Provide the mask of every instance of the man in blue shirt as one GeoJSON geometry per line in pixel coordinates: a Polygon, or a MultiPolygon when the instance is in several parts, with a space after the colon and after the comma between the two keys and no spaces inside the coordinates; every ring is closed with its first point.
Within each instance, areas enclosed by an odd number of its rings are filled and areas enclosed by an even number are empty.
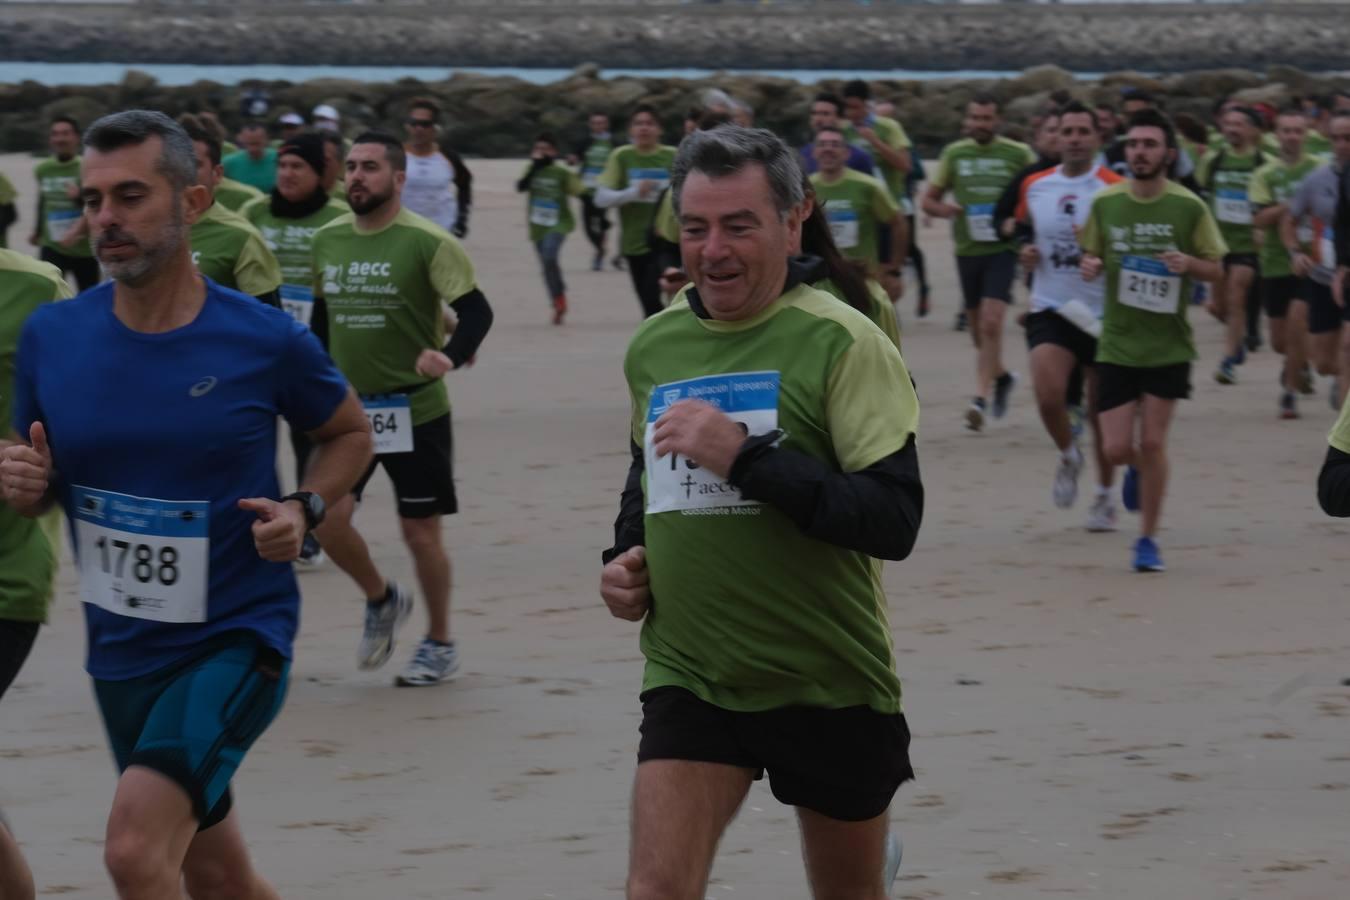
{"type": "Polygon", "coordinates": [[[369,428],[358,401],[310,331],[285,314],[201,277],[192,265],[188,229],[211,202],[208,189],[196,183],[192,143],[181,127],[159,112],[131,111],[101,118],[85,135],[84,213],[99,261],[112,281],[30,316],[19,341],[13,420],[19,440],[0,451],[0,496],[21,514],[34,516],[59,501],[72,525],[88,631],[88,667],[120,776],[107,828],[105,860],[120,898],[179,899],[184,881],[190,896],[274,899],[277,893],[254,872],[232,810],[229,783],[248,749],[278,712],[284,698],[300,600],[291,567],[306,533],[322,520],[326,502],[346,496],[373,456],[369,428]],[[275,464],[278,414],[319,444],[299,492],[281,499],[275,464]]]}
{"type": "MultiPolygon", "coordinates": [[[[836,129],[840,127],[840,121],[844,114],[844,101],[836,94],[826,92],[815,96],[810,109],[810,123],[812,135],[824,128],[836,129]]],[[[846,167],[868,175],[874,175],[874,168],[871,156],[859,148],[850,145],[848,158],[845,163],[846,167]]],[[[814,140],[800,149],[801,162],[804,172],[809,175],[815,173],[819,168],[814,156],[814,140]]]]}

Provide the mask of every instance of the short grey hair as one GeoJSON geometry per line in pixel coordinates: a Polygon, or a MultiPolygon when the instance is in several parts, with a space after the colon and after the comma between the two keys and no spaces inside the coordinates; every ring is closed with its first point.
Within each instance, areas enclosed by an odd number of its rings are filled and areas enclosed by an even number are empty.
{"type": "Polygon", "coordinates": [[[83,141],[85,147],[100,152],[110,152],[124,147],[140,145],[153,136],[160,136],[163,146],[156,168],[179,191],[196,184],[196,153],[191,139],[183,127],[162,112],[150,110],[130,110],[107,115],[94,122],[84,134],[83,141]]]}
{"type": "Polygon", "coordinates": [[[769,130],[746,128],[732,124],[725,124],[706,131],[696,131],[684,138],[679,147],[672,171],[672,201],[677,216],[680,211],[682,190],[687,177],[695,171],[716,179],[735,174],[751,163],[762,164],[773,195],[774,205],[781,219],[804,201],[803,178],[796,154],[776,135],[769,130]]]}

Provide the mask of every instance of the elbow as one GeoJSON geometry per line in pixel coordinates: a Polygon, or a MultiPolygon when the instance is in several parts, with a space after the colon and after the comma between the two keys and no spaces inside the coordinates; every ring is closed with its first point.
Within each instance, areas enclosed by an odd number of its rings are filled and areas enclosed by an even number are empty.
{"type": "Polygon", "coordinates": [[[1337,490],[1338,486],[1335,471],[1328,466],[1324,466],[1319,475],[1318,484],[1318,498],[1319,506],[1326,515],[1339,518],[1350,517],[1350,503],[1345,502],[1345,498],[1337,496],[1346,492],[1337,490]]]}

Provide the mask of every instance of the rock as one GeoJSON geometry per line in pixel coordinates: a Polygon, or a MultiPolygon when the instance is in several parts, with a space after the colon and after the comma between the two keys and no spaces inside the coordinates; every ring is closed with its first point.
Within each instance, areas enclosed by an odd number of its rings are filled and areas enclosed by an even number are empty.
{"type": "Polygon", "coordinates": [[[1292,100],[1293,93],[1287,84],[1275,83],[1240,90],[1231,95],[1234,99],[1247,104],[1265,103],[1273,106],[1277,111],[1288,104],[1292,100]]]}
{"type": "Polygon", "coordinates": [[[1069,72],[1055,65],[1042,65],[1027,69],[1018,77],[1004,83],[1005,89],[1017,96],[1041,92],[1048,94],[1057,90],[1072,90],[1077,84],[1077,79],[1069,72]]]}
{"type": "Polygon", "coordinates": [[[146,95],[152,92],[157,86],[157,79],[147,73],[133,69],[128,69],[124,75],[119,88],[118,103],[128,106],[133,106],[146,95]]]}

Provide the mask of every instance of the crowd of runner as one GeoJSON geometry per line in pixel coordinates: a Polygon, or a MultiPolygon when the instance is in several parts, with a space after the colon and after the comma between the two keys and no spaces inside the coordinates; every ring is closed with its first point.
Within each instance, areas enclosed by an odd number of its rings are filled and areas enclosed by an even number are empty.
{"type": "MultiPolygon", "coordinates": [[[[1157,535],[1169,476],[1168,433],[1179,400],[1189,398],[1205,309],[1225,335],[1212,378],[1234,385],[1248,356],[1266,346],[1283,357],[1273,414],[1291,420],[1317,392],[1340,411],[1350,384],[1350,321],[1339,260],[1350,260],[1350,96],[1308,98],[1281,110],[1221,98],[1209,129],[1136,89],[1117,108],[1058,97],[1029,123],[1030,144],[1009,137],[995,96],[975,94],[954,139],[926,169],[893,109],[858,80],[811,102],[809,143],[797,148],[753,124],[753,109],[718,91],[706,96],[673,143],[655,106],[590,113],[574,135],[537,134],[516,184],[553,324],[563,326],[570,308],[560,249],[581,220],[594,270],[627,270],[643,318],[625,356],[632,456],[600,591],[613,615],[643,623],[644,677],[628,895],[635,898],[703,897],[716,845],[754,779],[767,775],[775,797],[798,810],[809,879],[816,897],[884,898],[902,856],[887,822],[892,794],[913,773],[878,564],[908,556],[923,520],[916,389],[901,355],[900,306],[924,319],[937,308],[920,226],[950,220],[961,296],[950,310],[974,343],[974,385],[961,419],[973,433],[999,427],[1016,395],[1008,317],[1025,332],[1031,392],[1056,456],[1045,472],[1054,507],[1073,507],[1090,456],[1095,480],[1086,528],[1114,532],[1122,507],[1139,515],[1129,566],[1144,573],[1165,569],[1157,535]]],[[[33,202],[32,255],[0,248],[0,691],[18,675],[45,619],[67,527],[88,623],[88,670],[120,777],[108,821],[105,862],[120,898],[276,898],[251,865],[232,806],[230,777],[282,706],[299,617],[298,567],[336,564],[362,600],[358,668],[383,667],[420,595],[428,626],[394,682],[416,688],[446,683],[459,671],[442,518],[457,511],[448,373],[472,364],[494,316],[465,247],[473,201],[470,168],[440,136],[443,111],[433,99],[408,101],[403,135],[347,128],[331,105],[226,132],[215,115],[123,111],[88,125],[63,116],[49,122],[49,156],[36,166],[37,197],[22,199],[0,175],[0,224],[9,227],[20,199],[33,202]],[[365,486],[381,466],[391,481],[417,590],[386,577],[352,518],[365,486]],[[277,419],[288,421],[296,491],[281,495],[277,419]]],[[[1350,414],[1341,411],[1318,486],[1327,513],[1350,516],[1350,414]]],[[[33,883],[12,834],[0,819],[0,899],[33,897],[33,883]]]]}

